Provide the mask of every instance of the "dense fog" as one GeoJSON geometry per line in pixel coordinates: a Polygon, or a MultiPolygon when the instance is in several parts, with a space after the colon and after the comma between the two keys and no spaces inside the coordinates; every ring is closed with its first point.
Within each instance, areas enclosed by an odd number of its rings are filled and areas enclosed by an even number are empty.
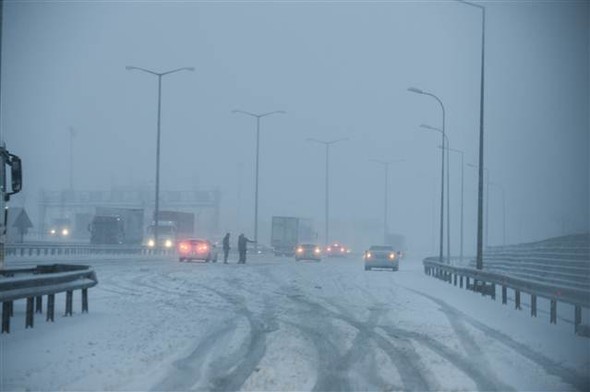
{"type": "MultiPolygon", "coordinates": [[[[159,72],[194,66],[194,72],[179,72],[162,78],[161,137],[161,190],[220,190],[221,198],[218,235],[228,231],[253,235],[256,119],[231,111],[240,110],[256,113],[286,112],[261,119],[260,138],[259,239],[268,244],[271,216],[280,215],[312,218],[321,242],[324,234],[325,147],[306,139],[328,140],[348,138],[330,148],[330,240],[342,240],[359,247],[382,240],[384,168],[371,160],[404,160],[389,165],[389,231],[404,234],[411,249],[434,253],[438,246],[441,134],[420,128],[421,124],[442,128],[441,108],[434,99],[407,91],[413,86],[438,95],[446,107],[446,131],[452,148],[465,151],[465,253],[475,253],[477,194],[477,169],[466,165],[478,163],[480,85],[481,12],[457,2],[121,2],[4,1],[2,35],[1,131],[8,150],[23,157],[24,190],[13,198],[12,206],[25,206],[37,231],[40,225],[38,200],[41,190],[154,189],[158,79],[150,74],[125,69],[132,65],[159,72]]],[[[486,7],[485,76],[485,165],[490,172],[488,245],[503,243],[503,188],[505,196],[506,242],[516,243],[589,230],[589,90],[590,7],[586,1],[515,2],[482,2],[486,7]]],[[[461,168],[459,154],[450,154],[450,200],[452,253],[458,253],[461,168]]]]}

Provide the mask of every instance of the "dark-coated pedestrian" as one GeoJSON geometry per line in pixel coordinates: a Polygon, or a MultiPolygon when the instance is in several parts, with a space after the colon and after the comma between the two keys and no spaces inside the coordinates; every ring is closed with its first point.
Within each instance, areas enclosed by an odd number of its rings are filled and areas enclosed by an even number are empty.
{"type": "Polygon", "coordinates": [[[243,233],[239,235],[238,240],[238,245],[239,259],[238,264],[246,264],[247,244],[248,242],[252,243],[256,242],[249,239],[248,239],[243,233]]]}

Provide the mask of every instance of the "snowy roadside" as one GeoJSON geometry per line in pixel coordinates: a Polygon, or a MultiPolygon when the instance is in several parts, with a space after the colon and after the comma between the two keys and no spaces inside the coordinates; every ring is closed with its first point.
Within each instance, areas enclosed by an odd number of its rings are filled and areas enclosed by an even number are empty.
{"type": "MultiPolygon", "coordinates": [[[[433,389],[533,389],[574,390],[588,385],[590,340],[575,336],[569,323],[549,324],[547,319],[533,319],[526,313],[424,275],[419,259],[404,260],[400,272],[379,271],[363,272],[359,259],[326,259],[320,263],[297,263],[292,260],[260,256],[243,265],[180,263],[171,258],[103,260],[90,260],[98,275],[99,285],[90,290],[90,314],[80,314],[80,297],[76,294],[74,317],[47,324],[38,314],[34,329],[24,330],[24,302],[16,303],[12,334],[1,336],[1,390],[181,390],[196,389],[219,390],[308,390],[332,385],[338,389],[433,389]]],[[[58,296],[56,312],[61,313],[64,299],[58,296]]]]}

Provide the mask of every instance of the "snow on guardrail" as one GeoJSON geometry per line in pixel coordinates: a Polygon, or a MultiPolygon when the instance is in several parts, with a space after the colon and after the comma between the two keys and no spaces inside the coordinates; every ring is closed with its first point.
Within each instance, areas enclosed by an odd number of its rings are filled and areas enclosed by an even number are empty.
{"type": "Polygon", "coordinates": [[[88,266],[80,265],[54,264],[52,265],[40,265],[34,268],[24,269],[0,269],[0,302],[2,302],[2,333],[10,333],[10,318],[13,314],[13,301],[23,299],[27,300],[25,326],[26,328],[33,327],[34,318],[33,313],[33,305],[36,300],[36,313],[42,313],[42,297],[47,294],[47,321],[54,321],[54,313],[55,293],[66,292],[66,316],[72,316],[73,290],[82,290],[82,313],[88,312],[88,297],[87,290],[98,283],[95,271],[88,266]]]}

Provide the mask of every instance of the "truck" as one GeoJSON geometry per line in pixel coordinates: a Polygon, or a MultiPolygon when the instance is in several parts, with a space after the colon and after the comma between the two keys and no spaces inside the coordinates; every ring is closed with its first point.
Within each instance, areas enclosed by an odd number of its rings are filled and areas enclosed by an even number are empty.
{"type": "Polygon", "coordinates": [[[271,224],[271,246],[276,256],[284,255],[285,256],[293,256],[296,245],[301,242],[313,242],[318,238],[313,229],[312,220],[295,217],[273,216],[271,224]]]}
{"type": "Polygon", "coordinates": [[[135,245],[141,244],[143,240],[144,210],[142,209],[123,208],[97,207],[96,212],[88,228],[90,232],[90,242],[93,244],[118,245],[116,244],[135,245]]]}
{"type": "Polygon", "coordinates": [[[154,220],[147,228],[147,238],[146,245],[149,247],[155,247],[157,246],[169,248],[174,247],[178,241],[190,238],[194,236],[194,226],[195,218],[194,213],[177,211],[159,211],[157,223],[158,239],[158,245],[155,240],[156,226],[154,220]]]}
{"type": "MultiPolygon", "coordinates": [[[[7,228],[6,224],[8,220],[7,214],[8,212],[7,204],[10,200],[11,196],[21,191],[22,187],[22,166],[21,159],[7,150],[3,142],[0,142],[0,210],[4,215],[0,219],[0,269],[4,269],[4,251],[7,238],[7,228]],[[6,166],[10,166],[10,188],[8,188],[7,183],[6,166]]],[[[1,30],[0,32],[0,39],[1,37],[1,30]]]]}

